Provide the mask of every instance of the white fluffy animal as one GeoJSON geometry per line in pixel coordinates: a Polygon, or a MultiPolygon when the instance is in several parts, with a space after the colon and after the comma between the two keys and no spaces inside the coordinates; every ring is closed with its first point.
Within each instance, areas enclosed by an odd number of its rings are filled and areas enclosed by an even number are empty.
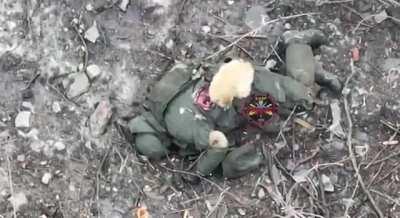
{"type": "Polygon", "coordinates": [[[232,104],[232,102],[235,97],[240,98],[244,98],[250,95],[251,89],[252,84],[254,79],[254,69],[251,63],[240,59],[236,59],[222,65],[214,76],[210,84],[209,91],[210,98],[212,102],[223,108],[229,108],[232,104]]]}

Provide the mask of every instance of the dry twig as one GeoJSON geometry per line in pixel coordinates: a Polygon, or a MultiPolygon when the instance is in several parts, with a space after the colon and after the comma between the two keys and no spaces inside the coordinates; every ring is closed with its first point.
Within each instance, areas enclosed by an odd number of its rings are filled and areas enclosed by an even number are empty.
{"type": "Polygon", "coordinates": [[[228,195],[234,200],[241,205],[246,206],[246,204],[249,202],[243,202],[245,201],[234,194],[223,188],[221,186],[214,182],[198,174],[190,172],[173,169],[167,167],[162,165],[158,165],[168,171],[173,172],[171,173],[176,173],[188,175],[197,177],[208,183],[212,185],[218,189],[225,194],[228,195]]]}
{"type": "MultiPolygon", "coordinates": [[[[9,176],[8,176],[9,181],[10,193],[13,198],[15,198],[14,190],[13,189],[12,173],[10,160],[8,154],[6,155],[7,163],[8,172],[9,176]]],[[[13,213],[13,217],[16,218],[17,218],[16,211],[15,199],[13,201],[12,199],[13,213]]]]}
{"type": "Polygon", "coordinates": [[[302,13],[304,14],[299,14],[290,16],[282,17],[268,21],[264,23],[258,27],[246,33],[238,38],[228,45],[222,48],[216,52],[209,56],[204,59],[205,60],[207,60],[212,58],[216,56],[235,45],[236,44],[243,39],[247,37],[255,34],[265,26],[275,22],[283,20],[287,20],[304,16],[314,15],[318,13],[302,13]]]}
{"type": "Polygon", "coordinates": [[[351,74],[347,79],[344,86],[343,98],[346,115],[348,124],[348,128],[346,144],[347,144],[349,152],[349,156],[351,160],[354,169],[359,183],[364,192],[367,196],[374,209],[378,216],[378,217],[383,218],[384,216],[381,210],[380,210],[371,194],[367,188],[359,171],[359,167],[357,163],[353,149],[352,142],[352,127],[353,127],[350,110],[349,105],[347,98],[349,93],[348,88],[348,84],[352,77],[354,76],[355,72],[353,59],[350,59],[350,62],[351,74]]]}
{"type": "Polygon", "coordinates": [[[217,200],[217,201],[207,215],[206,218],[210,217],[215,211],[218,207],[222,201],[224,197],[224,194],[229,190],[229,186],[228,188],[224,189],[220,194],[217,200]]]}

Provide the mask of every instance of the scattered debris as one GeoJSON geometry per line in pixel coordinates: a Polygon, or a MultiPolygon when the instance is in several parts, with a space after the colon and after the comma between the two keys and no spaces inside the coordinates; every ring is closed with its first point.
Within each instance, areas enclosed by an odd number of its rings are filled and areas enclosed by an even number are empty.
{"type": "Polygon", "coordinates": [[[297,171],[296,170],[293,176],[293,178],[297,183],[306,182],[308,181],[308,177],[311,171],[308,169],[301,169],[297,171]]]}
{"type": "Polygon", "coordinates": [[[400,142],[397,140],[392,140],[390,141],[385,141],[381,144],[386,145],[396,145],[400,142]]]}
{"type": "Polygon", "coordinates": [[[341,121],[341,113],[340,104],[338,100],[335,100],[330,104],[332,116],[332,123],[330,127],[328,128],[330,132],[339,137],[343,138],[345,135],[345,134],[342,127],[340,123],[341,121]]]}
{"type": "Polygon", "coordinates": [[[294,120],[293,121],[298,124],[307,129],[311,131],[314,131],[315,129],[315,127],[306,121],[302,119],[298,118],[294,118],[294,120]]]}
{"type": "Polygon", "coordinates": [[[23,111],[19,112],[15,119],[15,127],[18,128],[29,128],[30,126],[30,122],[31,112],[27,111],[23,111]]]}
{"type": "Polygon", "coordinates": [[[107,100],[102,100],[98,105],[96,109],[90,118],[90,127],[92,135],[97,137],[98,136],[102,135],[105,131],[108,123],[111,118],[112,114],[112,108],[110,102],[107,100]]]}
{"type": "Polygon", "coordinates": [[[94,21],[92,26],[86,31],[84,35],[85,39],[86,39],[91,42],[94,43],[95,43],[97,39],[100,35],[99,30],[98,32],[96,21],[94,21]]]}

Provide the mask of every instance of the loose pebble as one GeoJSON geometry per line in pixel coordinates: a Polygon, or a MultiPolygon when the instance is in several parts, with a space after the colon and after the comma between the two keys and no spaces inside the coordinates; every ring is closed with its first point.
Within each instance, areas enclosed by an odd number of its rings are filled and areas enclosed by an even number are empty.
{"type": "Polygon", "coordinates": [[[97,65],[93,64],[91,65],[89,65],[86,69],[86,71],[90,79],[94,79],[98,77],[101,73],[101,71],[99,67],[97,65]]]}
{"type": "Polygon", "coordinates": [[[20,162],[24,162],[25,160],[25,155],[21,154],[17,156],[17,161],[20,162]]]}
{"type": "Polygon", "coordinates": [[[88,79],[86,75],[82,73],[78,73],[73,76],[73,79],[74,81],[69,88],[68,93],[68,97],[73,98],[74,98],[88,91],[90,84],[88,79]]]}
{"type": "Polygon", "coordinates": [[[55,149],[59,151],[63,151],[66,147],[64,143],[60,141],[58,141],[54,143],[54,145],[55,149]]]}
{"type": "Polygon", "coordinates": [[[25,111],[20,111],[15,119],[15,127],[18,128],[29,128],[30,126],[30,120],[31,112],[25,111]]]}
{"type": "Polygon", "coordinates": [[[246,211],[244,209],[240,208],[239,207],[238,212],[241,216],[245,216],[246,215],[246,211]]]}
{"type": "Polygon", "coordinates": [[[61,107],[59,102],[55,101],[54,103],[53,101],[52,108],[52,109],[54,113],[58,113],[62,111],[61,107]]]}
{"type": "Polygon", "coordinates": [[[50,181],[52,177],[52,175],[51,174],[47,172],[47,173],[44,174],[41,180],[42,183],[47,185],[47,183],[48,185],[50,181]]]}
{"type": "Polygon", "coordinates": [[[99,31],[98,31],[96,22],[94,21],[92,26],[86,31],[84,35],[85,39],[86,39],[91,42],[94,43],[95,43],[97,39],[100,35],[99,31]]]}
{"type": "Polygon", "coordinates": [[[90,118],[90,123],[91,133],[95,136],[99,136],[104,133],[108,123],[112,115],[112,110],[110,102],[106,100],[102,100],[98,105],[96,109],[90,118]]]}
{"type": "Polygon", "coordinates": [[[119,8],[123,11],[125,12],[126,11],[128,6],[130,2],[129,0],[121,0],[120,5],[119,3],[119,8]]]}
{"type": "Polygon", "coordinates": [[[264,199],[266,195],[266,194],[263,188],[260,188],[257,194],[258,199],[264,199]]]}

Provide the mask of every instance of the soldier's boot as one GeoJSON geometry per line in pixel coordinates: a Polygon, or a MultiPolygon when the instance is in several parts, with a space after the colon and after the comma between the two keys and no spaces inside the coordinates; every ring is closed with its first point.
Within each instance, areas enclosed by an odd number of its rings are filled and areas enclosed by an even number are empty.
{"type": "Polygon", "coordinates": [[[221,148],[223,149],[217,148],[210,148],[202,155],[197,163],[197,171],[203,176],[207,176],[211,175],[214,170],[218,167],[225,158],[228,151],[228,148],[221,148]]]}
{"type": "Polygon", "coordinates": [[[228,140],[223,132],[215,130],[211,131],[208,138],[208,142],[209,146],[206,152],[200,158],[198,162],[197,163],[197,172],[204,176],[209,176],[221,163],[225,158],[229,148],[228,149],[229,144],[228,140]]]}
{"type": "Polygon", "coordinates": [[[226,157],[222,163],[223,174],[225,178],[236,178],[245,175],[258,168],[263,160],[263,156],[256,148],[254,144],[247,144],[234,149],[229,153],[228,153],[226,157]]]}
{"type": "Polygon", "coordinates": [[[333,74],[324,70],[321,64],[316,61],[315,60],[312,50],[326,43],[326,37],[322,31],[313,29],[301,31],[288,31],[282,36],[286,49],[285,53],[286,57],[286,71],[288,75],[308,86],[313,85],[314,81],[318,84],[326,87],[336,93],[340,93],[342,85],[339,79],[333,74]]]}

